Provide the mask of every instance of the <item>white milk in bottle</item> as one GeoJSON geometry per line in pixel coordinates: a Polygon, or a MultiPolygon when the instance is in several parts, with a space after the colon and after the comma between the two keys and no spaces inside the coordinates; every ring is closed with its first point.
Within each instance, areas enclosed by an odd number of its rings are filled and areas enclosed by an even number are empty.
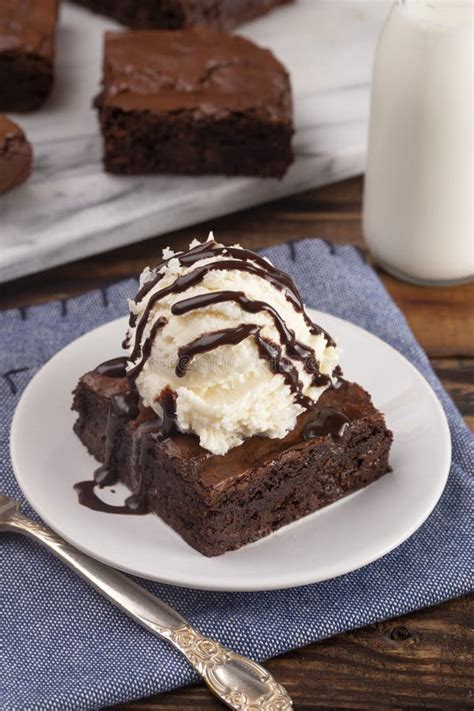
{"type": "Polygon", "coordinates": [[[473,173],[474,169],[473,135],[473,56],[474,0],[398,0],[392,9],[381,36],[377,50],[373,77],[368,157],[365,183],[363,229],[366,241],[375,259],[388,271],[403,279],[419,283],[453,283],[467,281],[474,277],[473,173]]]}

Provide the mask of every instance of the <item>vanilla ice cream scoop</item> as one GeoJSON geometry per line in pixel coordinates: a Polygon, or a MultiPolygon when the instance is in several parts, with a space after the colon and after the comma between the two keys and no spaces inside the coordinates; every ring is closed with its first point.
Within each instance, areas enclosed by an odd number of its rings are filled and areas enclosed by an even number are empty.
{"type": "Polygon", "coordinates": [[[206,243],[192,242],[189,251],[174,254],[170,249],[164,250],[162,262],[154,269],[147,268],[141,275],[140,290],[130,305],[130,325],[124,344],[128,351],[127,375],[134,381],[145,406],[150,407],[162,417],[165,403],[169,413],[170,392],[173,396],[175,421],[178,430],[197,434],[202,447],[214,454],[222,455],[248,437],[256,435],[282,439],[295,425],[297,416],[312,405],[334,380],[339,354],[331,337],[311,321],[305,311],[299,294],[290,277],[273,267],[268,260],[237,245],[231,247],[216,243],[211,235],[206,243]]]}

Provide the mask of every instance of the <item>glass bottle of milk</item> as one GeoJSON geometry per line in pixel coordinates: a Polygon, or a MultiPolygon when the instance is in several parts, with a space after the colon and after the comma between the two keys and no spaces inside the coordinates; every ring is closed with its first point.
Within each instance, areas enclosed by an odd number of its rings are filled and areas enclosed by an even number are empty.
{"type": "Polygon", "coordinates": [[[397,0],[387,20],[377,48],[373,77],[368,157],[365,184],[363,224],[365,239],[376,261],[389,272],[404,280],[425,284],[451,284],[474,279],[474,229],[473,74],[474,0],[397,0]]]}

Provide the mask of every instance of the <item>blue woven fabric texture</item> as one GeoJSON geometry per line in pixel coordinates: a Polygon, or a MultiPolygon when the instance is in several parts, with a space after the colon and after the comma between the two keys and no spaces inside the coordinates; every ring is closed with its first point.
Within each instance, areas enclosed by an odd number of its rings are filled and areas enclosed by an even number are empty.
{"type": "MultiPolygon", "coordinates": [[[[439,503],[424,525],[398,549],[363,569],[326,582],[293,589],[259,593],[217,593],[178,588],[142,581],[143,585],[176,608],[204,632],[244,654],[260,660],[348,630],[461,595],[470,589],[470,518],[473,496],[473,440],[459,413],[440,384],[402,316],[377,277],[355,248],[333,246],[320,240],[307,240],[266,250],[264,254],[294,277],[308,305],[337,315],[372,331],[406,356],[420,370],[436,392],[449,419],[453,445],[453,462],[448,483],[439,503]]],[[[52,710],[92,709],[164,691],[196,681],[196,675],[173,649],[132,622],[40,547],[24,538],[3,534],[0,547],[0,699],[1,709],[43,709],[52,710]]],[[[34,516],[15,483],[9,457],[9,430],[13,412],[24,387],[47,359],[79,335],[126,312],[126,299],[136,291],[136,282],[132,280],[70,300],[0,314],[1,351],[0,386],[0,489],[21,498],[27,514],[34,516]]]]}

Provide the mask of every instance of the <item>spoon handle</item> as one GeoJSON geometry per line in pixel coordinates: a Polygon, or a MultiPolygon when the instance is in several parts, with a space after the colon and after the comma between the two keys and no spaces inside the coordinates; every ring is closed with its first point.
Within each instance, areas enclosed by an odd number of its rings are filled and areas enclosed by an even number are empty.
{"type": "Polygon", "coordinates": [[[154,634],[167,640],[186,657],[188,661],[203,678],[211,690],[230,708],[246,711],[257,708],[261,711],[291,711],[292,703],[285,689],[259,664],[224,647],[218,642],[206,637],[194,628],[174,609],[116,570],[92,558],[78,550],[48,528],[29,519],[19,513],[14,513],[8,521],[8,529],[30,536],[46,547],[106,598],[137,622],[154,634]]]}

